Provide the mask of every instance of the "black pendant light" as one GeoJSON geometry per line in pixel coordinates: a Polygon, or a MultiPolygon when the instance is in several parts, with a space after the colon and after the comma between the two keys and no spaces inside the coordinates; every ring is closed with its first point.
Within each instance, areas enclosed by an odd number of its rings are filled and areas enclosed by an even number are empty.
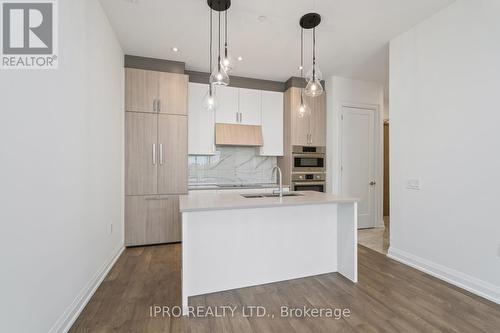
{"type": "MultiPolygon", "coordinates": [[[[217,85],[221,85],[225,86],[229,85],[229,77],[223,65],[221,57],[221,12],[226,12],[223,14],[227,15],[227,11],[231,4],[231,0],[206,0],[210,8],[218,12],[218,55],[217,64],[215,68],[211,71],[210,80],[210,84],[217,85]]],[[[227,39],[226,37],[225,46],[226,52],[227,54],[227,39]]],[[[227,38],[227,32],[226,35],[227,38]]]]}
{"type": "MultiPolygon", "coordinates": [[[[215,94],[215,90],[212,84],[210,82],[208,91],[204,97],[203,102],[203,107],[208,111],[214,111],[217,107],[217,102],[215,94]]],[[[210,9],[209,14],[209,69],[209,73],[213,72],[212,71],[212,40],[213,40],[212,36],[213,28],[212,9],[210,9]]]]}
{"type": "MultiPolygon", "coordinates": [[[[298,115],[301,119],[302,118],[311,114],[309,106],[305,103],[304,98],[304,90],[305,89],[301,88],[300,97],[300,103],[298,109],[298,115]]],[[[303,52],[303,28],[301,28],[300,50],[300,66],[299,66],[301,78],[304,78],[304,73],[303,52]]]]}
{"type": "Polygon", "coordinates": [[[224,57],[222,60],[221,64],[224,70],[228,73],[233,69],[234,64],[232,59],[228,53],[228,21],[227,17],[228,17],[227,11],[228,10],[224,11],[224,30],[225,28],[224,36],[225,34],[224,41],[224,57]]]}
{"type": "Polygon", "coordinates": [[[305,29],[312,30],[312,49],[313,47],[312,54],[313,54],[312,61],[312,68],[310,72],[306,77],[307,83],[304,93],[308,96],[313,97],[317,97],[323,93],[323,88],[321,82],[321,75],[320,71],[316,68],[316,27],[320,24],[321,20],[321,16],[316,13],[308,13],[303,16],[300,20],[301,32],[305,29]]]}

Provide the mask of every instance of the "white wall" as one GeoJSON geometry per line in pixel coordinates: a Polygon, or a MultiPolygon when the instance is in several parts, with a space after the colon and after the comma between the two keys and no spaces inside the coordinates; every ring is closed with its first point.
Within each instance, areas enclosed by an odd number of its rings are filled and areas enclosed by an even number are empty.
{"type": "Polygon", "coordinates": [[[123,56],[121,48],[97,0],[59,0],[59,70],[0,71],[0,256],[0,332],[43,332],[63,330],[84,295],[123,246],[123,200],[124,194],[123,175],[124,127],[123,96],[123,56]],[[114,228],[110,234],[110,223],[114,228]]]}
{"type": "Polygon", "coordinates": [[[392,256],[491,299],[500,302],[500,219],[497,215],[500,197],[500,111],[499,103],[500,81],[500,0],[459,0],[451,6],[393,40],[390,47],[391,165],[391,252],[392,256]],[[407,179],[420,179],[422,186],[420,191],[406,189],[407,179]]]}
{"type": "MultiPolygon", "coordinates": [[[[343,105],[347,104],[361,106],[366,106],[378,108],[378,121],[377,126],[379,130],[377,146],[379,147],[377,152],[376,163],[377,184],[383,184],[383,132],[384,96],[383,85],[379,83],[373,82],[362,81],[333,76],[327,80],[326,84],[327,102],[327,191],[333,193],[339,194],[340,175],[340,116],[343,105]]],[[[377,219],[382,226],[383,213],[382,209],[383,197],[383,187],[381,185],[377,187],[377,208],[378,210],[377,219]]]]}

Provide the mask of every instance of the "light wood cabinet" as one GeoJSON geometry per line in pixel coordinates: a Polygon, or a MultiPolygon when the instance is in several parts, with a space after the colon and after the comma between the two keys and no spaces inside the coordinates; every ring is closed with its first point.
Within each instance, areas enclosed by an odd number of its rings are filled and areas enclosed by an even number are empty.
{"type": "Polygon", "coordinates": [[[179,206],[179,197],[176,195],[160,196],[127,196],[125,203],[125,245],[130,246],[177,242],[181,241],[181,228],[179,206]]]}
{"type": "Polygon", "coordinates": [[[135,112],[161,113],[187,115],[187,88],[188,76],[183,74],[159,72],[132,68],[125,68],[125,111],[135,112]]]}
{"type": "Polygon", "coordinates": [[[300,88],[290,88],[290,92],[287,97],[290,98],[290,109],[285,111],[285,112],[289,113],[291,120],[291,129],[290,133],[291,137],[291,145],[308,146],[309,140],[310,120],[308,116],[303,116],[301,117],[298,111],[300,104],[300,88]]]}
{"type": "Polygon", "coordinates": [[[293,166],[293,155],[292,150],[293,146],[318,146],[322,147],[326,146],[326,95],[324,94],[315,98],[304,96],[304,102],[308,105],[312,113],[308,116],[300,117],[299,112],[301,88],[297,87],[290,87],[284,94],[284,131],[284,149],[283,156],[278,158],[278,164],[282,170],[283,174],[283,183],[289,185],[291,182],[291,178],[293,166]]]}
{"type": "Polygon", "coordinates": [[[156,112],[156,104],[158,96],[158,84],[159,76],[158,72],[129,68],[125,68],[125,105],[126,111],[145,112],[156,112]]]}
{"type": "Polygon", "coordinates": [[[179,206],[179,194],[187,193],[187,89],[188,79],[187,75],[126,68],[126,87],[125,98],[126,114],[125,143],[125,244],[130,246],[174,242],[181,241],[181,228],[179,206]]]}
{"type": "Polygon", "coordinates": [[[157,115],[145,113],[137,113],[127,112],[125,122],[126,129],[125,130],[126,145],[125,154],[125,193],[128,195],[145,194],[157,194],[157,126],[157,115]]]}
{"type": "Polygon", "coordinates": [[[171,73],[159,73],[159,93],[158,97],[159,101],[159,112],[169,114],[187,115],[187,104],[188,100],[187,91],[188,77],[187,75],[171,73]]]}
{"type": "Polygon", "coordinates": [[[323,94],[313,99],[312,105],[313,105],[310,121],[310,145],[315,146],[326,146],[326,94],[323,94]]]}
{"type": "Polygon", "coordinates": [[[163,194],[172,194],[170,193],[182,194],[187,193],[187,181],[188,177],[187,170],[187,140],[183,139],[187,137],[187,117],[183,116],[158,114],[158,133],[159,155],[158,178],[158,193],[163,194]]]}
{"type": "Polygon", "coordinates": [[[288,95],[290,99],[290,109],[285,111],[289,113],[291,118],[291,145],[306,146],[326,146],[326,98],[325,94],[314,98],[306,96],[304,96],[304,102],[311,109],[311,114],[301,117],[298,111],[300,104],[300,100],[301,88],[292,87],[288,95]]]}
{"type": "Polygon", "coordinates": [[[187,192],[187,117],[179,115],[154,114],[127,112],[126,117],[126,195],[175,194],[183,194],[187,192]]]}

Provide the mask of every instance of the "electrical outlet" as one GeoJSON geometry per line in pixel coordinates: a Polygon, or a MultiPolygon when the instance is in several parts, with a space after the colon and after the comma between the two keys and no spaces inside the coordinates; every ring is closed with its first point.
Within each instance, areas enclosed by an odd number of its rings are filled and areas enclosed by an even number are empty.
{"type": "Polygon", "coordinates": [[[409,179],[408,178],[406,187],[407,189],[416,190],[420,190],[421,188],[420,180],[418,179],[409,179]]]}

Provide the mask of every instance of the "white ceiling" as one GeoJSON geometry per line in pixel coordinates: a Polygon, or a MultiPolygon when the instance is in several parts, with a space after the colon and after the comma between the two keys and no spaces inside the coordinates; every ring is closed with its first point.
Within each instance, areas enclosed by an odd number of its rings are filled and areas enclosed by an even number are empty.
{"type": "MultiPolygon", "coordinates": [[[[388,41],[453,2],[453,0],[244,0],[233,0],[229,12],[229,40],[230,52],[233,57],[242,56],[244,61],[238,62],[233,75],[283,81],[298,74],[300,37],[299,17],[312,10],[321,14],[323,20],[317,29],[317,62],[324,76],[336,75],[379,82],[388,84],[388,41]]],[[[126,54],[174,60],[185,62],[187,70],[208,71],[208,52],[209,10],[205,0],[101,0],[126,54]],[[173,46],[180,48],[178,53],[172,51],[173,46]]],[[[310,35],[306,33],[306,47],[310,50],[310,35]]],[[[306,69],[310,67],[310,58],[307,56],[306,69]]]]}

